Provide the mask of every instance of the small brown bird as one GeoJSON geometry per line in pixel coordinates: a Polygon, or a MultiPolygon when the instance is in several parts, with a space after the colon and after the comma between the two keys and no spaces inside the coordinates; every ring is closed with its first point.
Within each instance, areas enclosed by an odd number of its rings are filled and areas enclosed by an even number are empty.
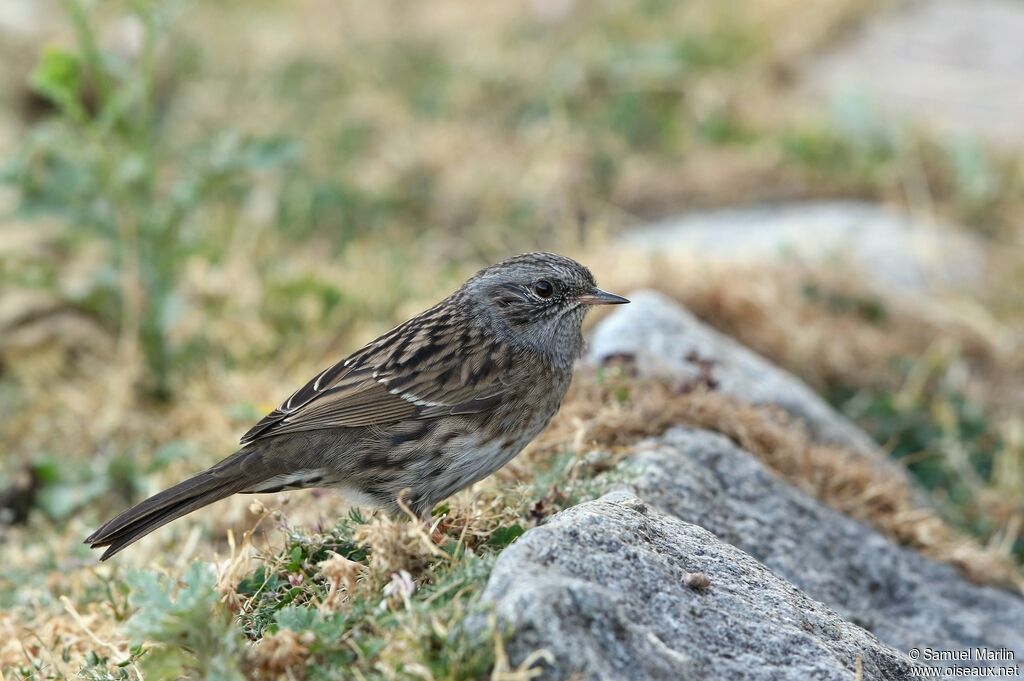
{"type": "Polygon", "coordinates": [[[99,528],[85,540],[92,548],[106,547],[102,561],[168,522],[230,495],[323,487],[336,488],[353,503],[400,511],[400,502],[425,519],[435,504],[501,468],[541,432],[557,411],[571,382],[573,364],[584,348],[581,327],[588,306],[627,303],[627,299],[599,290],[589,269],[571,259],[551,253],[531,253],[514,257],[477,273],[449,297],[318,374],[241,437],[242,448],[214,466],[126,510],[99,528]]]}

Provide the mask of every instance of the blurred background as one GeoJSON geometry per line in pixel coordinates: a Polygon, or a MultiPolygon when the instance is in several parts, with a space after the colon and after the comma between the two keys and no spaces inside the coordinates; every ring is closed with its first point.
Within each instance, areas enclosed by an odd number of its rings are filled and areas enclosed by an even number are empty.
{"type": "MultiPolygon", "coordinates": [[[[84,658],[62,597],[83,610],[108,588],[118,592],[117,572],[99,572],[80,539],[111,513],[228,454],[241,433],[317,370],[444,296],[481,266],[527,250],[556,250],[589,264],[604,287],[624,294],[637,286],[660,288],[713,324],[802,378],[907,465],[947,522],[1019,564],[1024,555],[1024,176],[1024,4],[1018,0],[715,0],[349,1],[3,0],[0,10],[0,547],[1,633],[37,636],[37,646],[2,648],[5,668],[74,668],[84,658]]],[[[223,548],[224,527],[246,528],[249,499],[166,529],[151,552],[126,552],[126,564],[181,566],[202,534],[223,548]]]]}

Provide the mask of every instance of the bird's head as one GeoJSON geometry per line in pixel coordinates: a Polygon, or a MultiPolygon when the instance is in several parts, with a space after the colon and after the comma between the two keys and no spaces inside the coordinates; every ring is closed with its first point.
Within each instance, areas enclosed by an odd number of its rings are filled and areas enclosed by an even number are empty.
{"type": "Polygon", "coordinates": [[[598,289],[591,271],[572,259],[552,253],[540,252],[519,255],[480,271],[465,284],[464,291],[488,317],[498,322],[505,338],[516,345],[527,345],[548,355],[551,360],[563,365],[571,364],[582,351],[581,325],[586,312],[591,306],[629,303],[627,299],[598,289]]]}

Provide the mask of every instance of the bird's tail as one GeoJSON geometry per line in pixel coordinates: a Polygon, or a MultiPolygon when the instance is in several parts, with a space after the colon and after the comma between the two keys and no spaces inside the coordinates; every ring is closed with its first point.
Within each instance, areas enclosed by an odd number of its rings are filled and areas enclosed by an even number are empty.
{"type": "Polygon", "coordinates": [[[233,494],[245,491],[260,483],[265,476],[258,474],[265,467],[258,465],[252,465],[261,453],[248,448],[239,451],[212,467],[147,499],[124,511],[106,523],[86,538],[85,542],[92,548],[107,547],[100,560],[106,560],[139,539],[171,521],[233,494]]]}

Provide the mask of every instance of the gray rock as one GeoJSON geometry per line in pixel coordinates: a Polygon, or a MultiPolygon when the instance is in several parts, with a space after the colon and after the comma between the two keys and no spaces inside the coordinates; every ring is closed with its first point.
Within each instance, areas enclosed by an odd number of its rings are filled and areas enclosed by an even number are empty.
{"type": "Polygon", "coordinates": [[[662,511],[710,530],[721,540],[737,546],[808,595],[903,652],[911,649],[960,650],[977,647],[1015,650],[1017,660],[1024,659],[1024,600],[1011,593],[968,583],[953,568],[896,545],[872,529],[821,504],[774,475],[763,464],[719,434],[680,428],[638,446],[629,465],[637,475],[632,484],[638,496],[662,511]]]}
{"type": "Polygon", "coordinates": [[[1024,600],[1014,594],[968,583],[953,569],[894,544],[872,529],[828,508],[775,476],[753,457],[716,433],[680,428],[640,445],[628,465],[633,475],[632,491],[619,491],[560,513],[546,525],[530,530],[498,558],[482,598],[511,634],[505,646],[516,665],[541,649],[549,653],[542,678],[621,679],[852,679],[860,657],[864,679],[908,679],[912,664],[929,667],[930,678],[957,678],[966,675],[1020,675],[1024,644],[1024,600]],[[914,650],[966,655],[966,659],[933,661],[914,650]],[[1011,657],[1007,660],[982,660],[978,649],[1011,657]],[[710,583],[703,589],[694,583],[693,573],[703,574],[710,583]]]}
{"type": "Polygon", "coordinates": [[[664,254],[692,254],[709,263],[734,263],[767,262],[783,259],[809,264],[846,263],[868,274],[866,281],[889,294],[914,295],[961,289],[980,280],[985,272],[984,250],[976,238],[962,230],[920,219],[881,205],[851,201],[823,201],[767,205],[692,213],[631,230],[620,237],[618,246],[646,252],[664,254]]]}
{"type": "Polygon", "coordinates": [[[1024,4],[1015,0],[920,0],[901,4],[898,12],[875,15],[856,36],[825,55],[816,55],[806,69],[805,87],[814,95],[847,103],[865,102],[891,117],[922,123],[941,131],[1019,147],[1024,141],[1024,90],[1020,86],[1024,73],[1024,4]]]}
{"type": "Polygon", "coordinates": [[[820,442],[838,444],[882,460],[876,453],[877,447],[868,435],[833,410],[805,384],[790,374],[776,367],[764,358],[701,322],[676,302],[655,291],[638,291],[627,295],[632,302],[601,321],[592,332],[586,357],[587,362],[600,365],[612,358],[625,356],[633,360],[640,375],[684,383],[712,379],[717,390],[756,405],[766,404],[778,406],[805,423],[813,437],[820,442]]]}
{"type": "Polygon", "coordinates": [[[506,646],[512,661],[518,663],[542,648],[551,655],[542,678],[620,681],[734,679],[849,681],[854,678],[859,657],[865,679],[898,681],[909,677],[910,659],[800,591],[742,551],[722,541],[704,529],[663,514],[628,493],[620,492],[574,507],[554,517],[548,524],[529,531],[499,557],[483,596],[484,603],[492,603],[511,636],[506,646]],[[703,589],[685,585],[684,574],[697,572],[708,575],[711,585],[703,589]]]}

